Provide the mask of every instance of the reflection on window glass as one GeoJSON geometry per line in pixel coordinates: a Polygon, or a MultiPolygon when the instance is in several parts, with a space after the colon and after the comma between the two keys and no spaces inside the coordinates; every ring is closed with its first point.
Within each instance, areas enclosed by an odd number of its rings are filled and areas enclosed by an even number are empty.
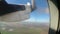
{"type": "MultiPolygon", "coordinates": [[[[2,33],[3,34],[48,34],[49,28],[49,13],[47,0],[35,0],[36,5],[36,9],[35,10],[31,12],[30,17],[30,18],[21,22],[8,22],[10,23],[6,22],[2,22],[4,23],[0,22],[0,30],[2,33]]],[[[13,4],[23,4],[29,1],[30,2],[32,0],[6,0],[8,3],[13,4]]]]}

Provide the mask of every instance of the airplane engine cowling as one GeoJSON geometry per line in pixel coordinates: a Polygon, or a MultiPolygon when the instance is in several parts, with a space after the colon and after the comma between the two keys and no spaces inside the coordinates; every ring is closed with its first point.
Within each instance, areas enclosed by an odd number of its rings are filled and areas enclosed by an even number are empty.
{"type": "Polygon", "coordinates": [[[0,16],[0,21],[7,22],[15,22],[22,21],[28,19],[30,15],[31,9],[29,5],[23,5],[25,6],[25,10],[22,10],[18,9],[21,11],[17,11],[5,14],[5,15],[0,16]]]}

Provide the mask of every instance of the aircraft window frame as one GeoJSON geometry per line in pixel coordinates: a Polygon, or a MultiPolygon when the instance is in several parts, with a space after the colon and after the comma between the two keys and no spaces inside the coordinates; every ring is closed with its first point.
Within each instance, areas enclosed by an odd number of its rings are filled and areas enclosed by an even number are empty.
{"type": "Polygon", "coordinates": [[[48,2],[48,6],[49,6],[49,13],[50,13],[50,24],[49,24],[49,34],[57,34],[58,31],[57,30],[58,30],[58,27],[59,25],[58,24],[59,24],[59,11],[58,10],[57,0],[48,0],[47,2],[48,2]],[[54,10],[53,9],[56,9],[56,11],[54,12],[54,10]],[[58,19],[56,21],[54,19],[58,19]],[[54,24],[54,20],[56,24],[54,24]],[[52,9],[53,6],[54,8],[52,9]],[[55,15],[53,15],[55,13],[55,15]],[[51,29],[52,27],[53,29],[51,29]],[[52,11],[53,11],[53,12],[52,11]],[[52,15],[53,15],[53,16],[52,15]],[[54,17],[55,16],[55,17],[54,17]],[[53,18],[54,18],[54,19],[53,18]],[[53,19],[53,20],[52,19],[53,19]]]}

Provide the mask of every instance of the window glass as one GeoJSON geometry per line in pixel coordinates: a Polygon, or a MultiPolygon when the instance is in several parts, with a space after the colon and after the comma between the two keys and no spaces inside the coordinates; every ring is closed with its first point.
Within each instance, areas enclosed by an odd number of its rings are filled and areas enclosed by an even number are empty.
{"type": "Polygon", "coordinates": [[[27,2],[31,2],[31,0],[6,0],[7,3],[12,4],[26,4],[27,2]]]}
{"type": "MultiPolygon", "coordinates": [[[[10,23],[6,22],[0,22],[0,32],[2,32],[2,34],[48,34],[49,28],[49,17],[50,19],[49,12],[48,4],[47,0],[35,0],[35,4],[36,6],[35,10],[33,10],[30,14],[30,18],[26,20],[19,22],[8,22],[10,23]]],[[[8,2],[6,3],[13,4],[26,4],[27,2],[31,2],[31,0],[5,0],[8,2]]]]}

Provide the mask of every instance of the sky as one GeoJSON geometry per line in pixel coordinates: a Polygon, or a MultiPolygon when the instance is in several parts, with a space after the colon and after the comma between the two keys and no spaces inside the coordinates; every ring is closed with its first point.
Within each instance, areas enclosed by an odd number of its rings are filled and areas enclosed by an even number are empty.
{"type": "MultiPolygon", "coordinates": [[[[49,24],[49,17],[50,19],[49,15],[49,11],[48,4],[47,0],[35,0],[36,7],[36,11],[35,9],[32,13],[31,11],[30,18],[24,21],[33,22],[48,22],[49,24]]],[[[13,4],[26,4],[28,2],[32,3],[31,2],[31,0],[6,0],[8,3],[13,4]]]]}

